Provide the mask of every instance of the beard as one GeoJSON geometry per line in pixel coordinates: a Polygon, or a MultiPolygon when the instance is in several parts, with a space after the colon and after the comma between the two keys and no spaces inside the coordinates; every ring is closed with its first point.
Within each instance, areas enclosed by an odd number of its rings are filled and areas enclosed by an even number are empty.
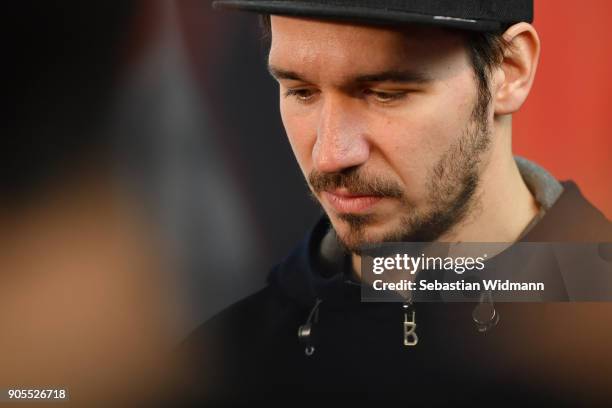
{"type": "Polygon", "coordinates": [[[356,194],[394,198],[399,200],[403,208],[409,208],[408,215],[401,216],[396,226],[375,241],[368,239],[366,229],[373,220],[375,215],[339,214],[338,218],[348,226],[348,232],[342,235],[336,230],[336,237],[345,250],[359,254],[364,246],[386,242],[429,242],[434,241],[460,223],[468,216],[475,206],[475,195],[480,179],[480,165],[483,155],[489,148],[491,137],[491,132],[488,119],[489,95],[480,91],[470,119],[457,140],[447,149],[429,172],[426,187],[427,205],[422,209],[411,208],[400,186],[395,182],[378,177],[368,177],[356,167],[335,173],[322,173],[314,171],[309,175],[308,181],[313,192],[321,192],[328,189],[345,188],[356,194]]]}

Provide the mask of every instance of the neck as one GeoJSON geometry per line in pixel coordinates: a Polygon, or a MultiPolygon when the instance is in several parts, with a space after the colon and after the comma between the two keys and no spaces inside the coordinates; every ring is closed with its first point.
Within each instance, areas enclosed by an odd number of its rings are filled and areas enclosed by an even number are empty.
{"type": "Polygon", "coordinates": [[[503,242],[508,243],[515,242],[529,223],[538,213],[539,207],[537,202],[527,187],[520,173],[512,154],[511,141],[511,116],[497,118],[490,154],[482,164],[481,177],[469,215],[460,223],[439,238],[439,242],[503,242]]]}

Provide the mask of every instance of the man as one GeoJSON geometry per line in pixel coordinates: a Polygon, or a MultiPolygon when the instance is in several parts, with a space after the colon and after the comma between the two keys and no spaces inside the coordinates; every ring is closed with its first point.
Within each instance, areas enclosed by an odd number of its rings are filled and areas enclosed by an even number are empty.
{"type": "Polygon", "coordinates": [[[581,336],[562,328],[585,322],[584,316],[593,317],[593,309],[573,305],[505,304],[482,310],[483,303],[361,303],[361,252],[365,247],[387,242],[528,242],[532,241],[611,242],[612,227],[603,215],[584,199],[573,182],[560,183],[537,164],[512,156],[512,114],[518,111],[529,94],[537,69],[541,45],[532,22],[532,1],[500,1],[290,1],[216,0],[216,6],[259,12],[270,35],[269,71],[279,84],[281,116],[294,154],[314,196],[326,213],[292,255],[271,271],[266,288],[223,312],[196,331],[185,344],[197,369],[191,391],[195,398],[236,403],[256,400],[330,403],[332,396],[359,403],[367,398],[414,403],[567,401],[589,391],[592,399],[608,396],[598,381],[586,381],[573,364],[577,361],[592,361],[609,374],[611,356],[598,354],[591,344],[604,345],[610,336],[589,325],[590,355],[575,351],[581,336]]]}

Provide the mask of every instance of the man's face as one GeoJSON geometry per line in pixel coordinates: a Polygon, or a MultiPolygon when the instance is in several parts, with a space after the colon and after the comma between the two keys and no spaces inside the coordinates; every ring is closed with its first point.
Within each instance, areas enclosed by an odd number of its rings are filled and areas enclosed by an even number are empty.
{"type": "Polygon", "coordinates": [[[475,207],[476,190],[483,161],[489,150],[488,101],[479,96],[477,83],[463,40],[458,34],[435,28],[416,27],[397,29],[273,16],[271,20],[272,40],[269,61],[270,72],[279,80],[281,115],[292,149],[314,195],[327,213],[340,240],[350,250],[358,252],[360,246],[385,241],[428,241],[436,239],[463,220],[475,207]]]}

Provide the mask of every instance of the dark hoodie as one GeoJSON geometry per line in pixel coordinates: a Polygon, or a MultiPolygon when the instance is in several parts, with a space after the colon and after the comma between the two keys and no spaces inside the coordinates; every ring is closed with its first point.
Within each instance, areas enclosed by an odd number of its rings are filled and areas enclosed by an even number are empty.
{"type": "MultiPolygon", "coordinates": [[[[263,401],[275,406],[330,406],[334,403],[362,406],[368,401],[394,401],[427,406],[462,402],[529,405],[544,402],[569,403],[601,401],[610,396],[598,382],[587,380],[575,366],[584,361],[595,361],[597,374],[612,375],[612,355],[600,351],[609,349],[607,330],[601,330],[602,322],[612,325],[612,309],[605,304],[495,304],[495,310],[500,322],[483,332],[476,329],[473,312],[479,303],[418,303],[414,306],[419,343],[413,347],[404,346],[404,306],[400,303],[361,303],[360,285],[352,279],[349,257],[327,244],[330,228],[329,222],[324,216],[291,255],[272,270],[264,289],[230,307],[197,329],[183,345],[194,368],[186,393],[196,402],[233,405],[263,401]],[[298,335],[298,329],[309,323],[311,330],[298,335]],[[594,320],[599,332],[585,321],[585,316],[594,320]]],[[[612,242],[612,227],[609,221],[583,197],[574,183],[542,186],[531,180],[523,162],[520,171],[544,209],[542,214],[523,236],[521,241],[612,242]]]]}

